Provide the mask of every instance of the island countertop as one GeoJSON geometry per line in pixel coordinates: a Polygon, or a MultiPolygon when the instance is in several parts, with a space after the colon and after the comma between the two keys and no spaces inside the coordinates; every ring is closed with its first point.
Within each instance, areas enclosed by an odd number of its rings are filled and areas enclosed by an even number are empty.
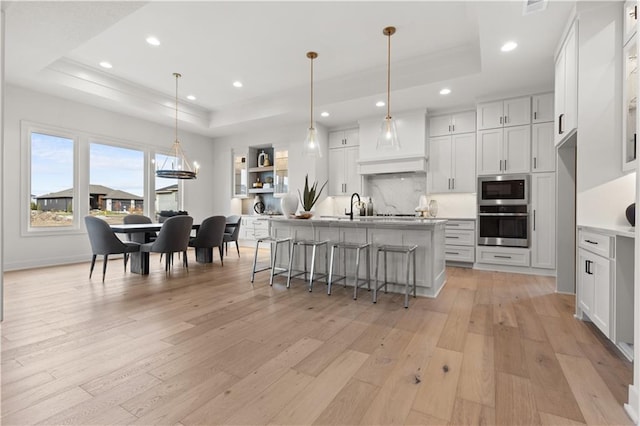
{"type": "Polygon", "coordinates": [[[285,223],[294,226],[316,226],[333,227],[376,228],[411,229],[440,228],[444,228],[448,220],[416,217],[371,216],[363,217],[357,217],[352,220],[347,217],[325,217],[305,219],[278,217],[270,217],[269,220],[275,223],[285,223]]]}

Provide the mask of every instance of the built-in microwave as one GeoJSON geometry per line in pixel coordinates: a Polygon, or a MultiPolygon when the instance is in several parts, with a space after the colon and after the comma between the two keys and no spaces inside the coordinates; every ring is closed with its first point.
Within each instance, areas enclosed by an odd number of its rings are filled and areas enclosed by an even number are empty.
{"type": "Polygon", "coordinates": [[[495,176],[483,176],[478,178],[478,187],[477,191],[478,205],[529,205],[529,175],[497,175],[495,176]]]}

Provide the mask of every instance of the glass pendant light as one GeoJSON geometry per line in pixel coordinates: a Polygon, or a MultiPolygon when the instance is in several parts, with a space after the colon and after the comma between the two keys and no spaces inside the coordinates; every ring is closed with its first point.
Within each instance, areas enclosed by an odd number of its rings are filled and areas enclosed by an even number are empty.
{"type": "Polygon", "coordinates": [[[314,126],[313,117],[313,60],[318,57],[318,53],[310,51],[305,55],[311,60],[310,87],[310,125],[307,131],[307,135],[303,147],[303,155],[307,157],[318,158],[322,156],[316,130],[314,126]]]}
{"type": "Polygon", "coordinates": [[[180,144],[178,137],[178,80],[182,75],[178,73],[172,73],[176,79],[175,113],[175,139],[169,155],[165,159],[161,167],[156,170],[156,176],[161,178],[176,179],[196,179],[199,168],[198,164],[195,161],[193,169],[187,160],[180,144]],[[170,161],[170,168],[166,166],[168,161],[170,161]]]}
{"type": "Polygon", "coordinates": [[[392,117],[390,111],[390,66],[391,44],[391,36],[396,32],[396,28],[392,26],[383,29],[383,33],[388,39],[388,51],[387,74],[387,114],[381,125],[381,130],[377,142],[377,150],[400,150],[400,145],[398,139],[396,125],[395,121],[392,117]]]}

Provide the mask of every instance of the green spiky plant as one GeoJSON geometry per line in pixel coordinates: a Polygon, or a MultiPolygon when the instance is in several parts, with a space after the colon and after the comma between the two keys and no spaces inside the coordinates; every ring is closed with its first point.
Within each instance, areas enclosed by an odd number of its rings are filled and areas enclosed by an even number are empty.
{"type": "Polygon", "coordinates": [[[308,180],[308,174],[305,177],[305,184],[303,193],[302,195],[298,189],[299,198],[305,212],[306,211],[310,211],[317,201],[327,183],[326,180],[318,192],[317,189],[318,182],[316,180],[311,187],[309,187],[308,180]]]}

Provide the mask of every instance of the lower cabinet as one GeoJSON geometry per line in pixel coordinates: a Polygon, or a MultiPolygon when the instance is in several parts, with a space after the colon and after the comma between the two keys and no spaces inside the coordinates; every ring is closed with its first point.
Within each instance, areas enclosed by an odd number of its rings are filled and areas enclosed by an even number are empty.
{"type": "Polygon", "coordinates": [[[265,237],[269,235],[269,223],[267,217],[251,216],[242,216],[240,227],[239,236],[239,240],[247,240],[253,242],[259,238],[265,237]]]}
{"type": "Polygon", "coordinates": [[[531,266],[536,268],[555,269],[556,263],[556,231],[555,204],[556,184],[555,173],[535,173],[531,175],[531,223],[531,266]]]}
{"type": "Polygon", "coordinates": [[[482,246],[477,246],[476,251],[476,262],[481,263],[501,265],[512,266],[523,266],[528,267],[530,264],[530,253],[529,249],[508,247],[482,246]]]}
{"type": "Polygon", "coordinates": [[[448,220],[445,229],[445,260],[448,262],[458,262],[473,263],[475,260],[475,220],[448,220]]]}
{"type": "Polygon", "coordinates": [[[598,328],[602,331],[605,336],[610,337],[610,328],[611,320],[610,316],[611,292],[611,262],[609,259],[590,252],[580,247],[579,252],[578,274],[579,290],[578,294],[579,298],[578,302],[580,308],[598,328]]]}

